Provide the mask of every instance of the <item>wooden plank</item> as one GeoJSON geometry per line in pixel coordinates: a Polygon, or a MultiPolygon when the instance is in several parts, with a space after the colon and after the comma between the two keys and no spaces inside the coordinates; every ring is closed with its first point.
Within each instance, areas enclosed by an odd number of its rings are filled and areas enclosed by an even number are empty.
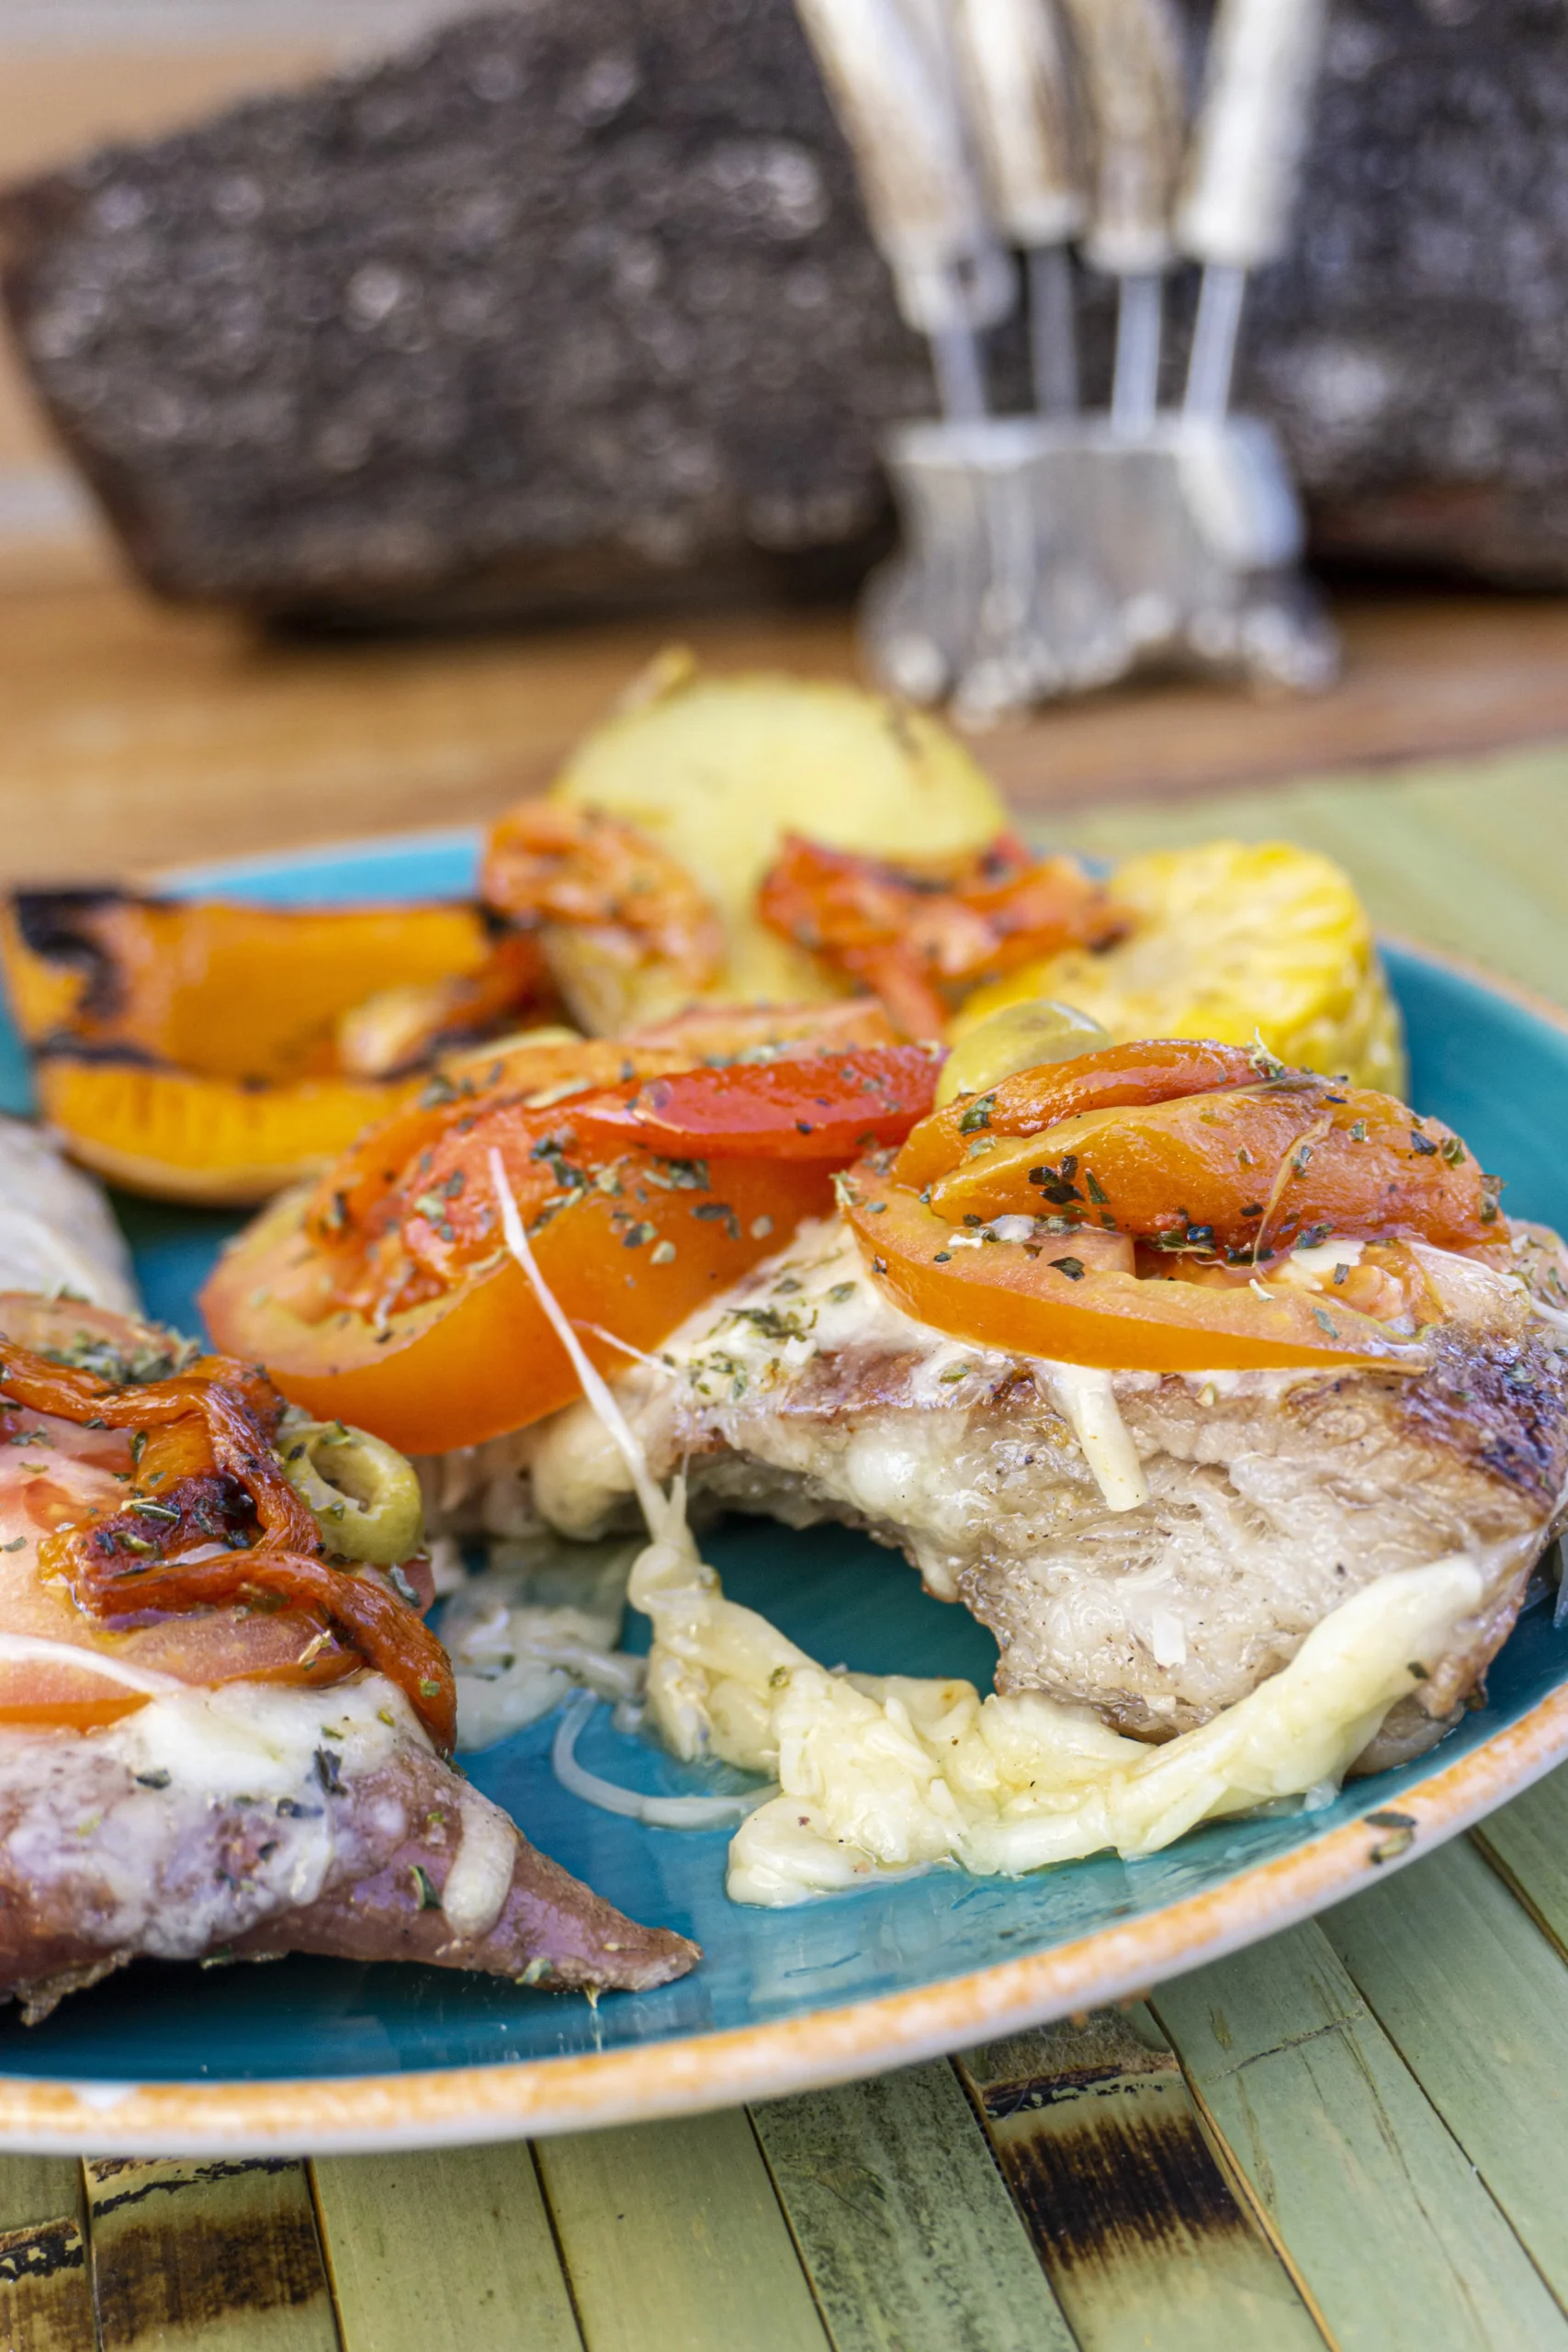
{"type": "Polygon", "coordinates": [[[89,2215],[93,2293],[103,2352],[194,2352],[221,2337],[224,2352],[337,2352],[338,2341],[304,2165],[288,2159],[187,2161],[118,2159],[87,2161],[85,2169],[89,2215]]]}
{"type": "Polygon", "coordinates": [[[1082,2352],[1135,2352],[1156,2343],[1163,2352],[1291,2352],[1320,2346],[1323,2339],[1280,2262],[1238,2202],[1205,2140],[1179,2064],[1146,2007],[1125,2014],[1111,2009],[966,2052],[956,2062],[1082,2352]]]}
{"type": "Polygon", "coordinates": [[[1562,1954],[1568,1958],[1568,1765],[1549,1775],[1492,1815],[1472,1835],[1480,1851],[1503,1874],[1562,1954]]]}
{"type": "Polygon", "coordinates": [[[1115,802],[1191,799],[1261,781],[1404,762],[1446,760],[1502,746],[1561,739],[1568,729],[1567,603],[1504,598],[1388,599],[1350,595],[1335,602],[1348,656],[1342,681],[1325,695],[1260,700],[1216,684],[1136,683],[1043,711],[1032,721],[982,740],[982,753],[1026,813],[1115,802]]]}
{"type": "Polygon", "coordinates": [[[500,2352],[503,2346],[526,2346],[528,2352],[578,2352],[581,2341],[528,2144],[515,2143],[412,2155],[319,2159],[311,2166],[322,2240],[344,2352],[500,2352]]]}
{"type": "Polygon", "coordinates": [[[87,2352],[94,2340],[94,2315],[85,2239],[75,2215],[0,2233],[0,2343],[6,2352],[87,2352]]]}
{"type": "Polygon", "coordinates": [[[938,2062],[840,2089],[773,2101],[753,2109],[752,2121],[837,2352],[1071,2352],[1073,2341],[952,2067],[938,2062]]]}
{"type": "Polygon", "coordinates": [[[0,2344],[6,2352],[79,2352],[93,2341],[92,2301],[84,2227],[85,2210],[82,2168],[75,2159],[21,2155],[0,2157],[0,2344]]]}
{"type": "Polygon", "coordinates": [[[1325,1916],[1320,1926],[1361,1994],[1561,2300],[1568,2301],[1568,2234],[1563,2228],[1562,2181],[1568,2177],[1568,1978],[1560,1956],[1477,1851],[1461,1840],[1325,1916]]]}
{"type": "Polygon", "coordinates": [[[1160,1989],[1153,2005],[1206,2111],[1340,2352],[1556,2352],[1568,2346],[1568,2324],[1506,2220],[1370,2011],[1318,1928],[1307,1924],[1160,1989]]]}
{"type": "Polygon", "coordinates": [[[81,2166],[77,2159],[26,2155],[0,2156],[0,2232],[53,2222],[66,2216],[85,2221],[85,2212],[81,2166]]]}
{"type": "Polygon", "coordinates": [[[552,2139],[537,2143],[539,2171],[588,2352],[824,2352],[827,2338],[749,2120],[739,2109],[683,2120],[552,2139]]]}

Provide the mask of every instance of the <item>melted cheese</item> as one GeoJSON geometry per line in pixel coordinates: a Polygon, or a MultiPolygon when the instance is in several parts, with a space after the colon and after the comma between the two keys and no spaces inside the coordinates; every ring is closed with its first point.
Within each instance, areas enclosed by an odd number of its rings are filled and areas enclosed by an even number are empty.
{"type": "Polygon", "coordinates": [[[470,1752],[489,1746],[547,1714],[579,1686],[610,1701],[633,1700],[641,1692],[642,1662],[617,1650],[618,1624],[606,1625],[601,1616],[570,1605],[509,1607],[500,1598],[443,1625],[443,1636],[454,1667],[457,1706],[457,1749],[470,1752]]]}
{"type": "MultiPolygon", "coordinates": [[[[632,1568],[627,1598],[653,1622],[647,1685],[649,1714],[678,1756],[714,1755],[776,1779],[780,1792],[745,1817],[731,1843],[727,1887],[735,1900],[778,1907],[882,1873],[953,1860],[978,1873],[1013,1875],[1112,1848],[1128,1856],[1156,1852],[1204,1819],[1321,1792],[1337,1781],[1482,1599],[1485,1581],[1476,1563],[1460,1554],[1379,1577],[1317,1623],[1289,1664],[1201,1726],[1156,1748],[1116,1734],[1092,1712],[1024,1692],[982,1698],[967,1681],[866,1677],[823,1668],[761,1616],[725,1599],[716,1573],[699,1556],[685,1517],[682,1479],[667,1495],[653,1482],[640,1444],[538,1274],[498,1157],[491,1164],[509,1242],[580,1370],[587,1400],[623,1457],[652,1537],[632,1568]]],[[[1101,1417],[1097,1427],[1109,1477],[1129,1476],[1101,1417]]],[[[1098,1391],[1068,1385],[1075,1407],[1093,1422],[1098,1391]]]]}
{"type": "Polygon", "coordinates": [[[488,1932],[499,1918],[511,1886],[518,1851],[517,1835],[510,1820],[494,1805],[474,1794],[465,1793],[461,1806],[462,1839],[441,1893],[441,1906],[456,1935],[469,1939],[488,1932]]]}
{"type": "MultiPolygon", "coordinates": [[[[207,1689],[107,1654],[25,1634],[0,1632],[0,1664],[64,1664],[143,1695],[148,1702],[118,1724],[91,1736],[98,1747],[123,1757],[134,1774],[163,1774],[220,1801],[247,1791],[266,1797],[288,1796],[313,1779],[317,1751],[329,1740],[344,1780],[377,1770],[399,1741],[430,1745],[399,1689],[374,1672],[323,1689],[241,1679],[207,1689]]],[[[46,1736],[26,1728],[14,1736],[34,1740],[46,1736]]]]}
{"type": "MultiPolygon", "coordinates": [[[[146,1703],[114,1724],[89,1733],[0,1729],[0,1792],[6,1816],[6,1861],[43,1906],[58,1905],[67,1917],[86,1905],[104,1950],[132,1949],[165,1958],[191,1958],[320,1896],[353,1833],[353,1790],[401,1747],[429,1746],[397,1688],[377,1674],[323,1690],[246,1681],[202,1690],[88,1652],[82,1655],[106,1680],[145,1692],[146,1703]],[[249,1826],[242,1863],[231,1867],[220,1811],[249,1826]]],[[[0,1657],[35,1671],[55,1645],[0,1634],[0,1657]]]]}
{"type": "Polygon", "coordinates": [[[1149,1488],[1137,1453],[1116,1401],[1111,1371],[1063,1363],[1041,1362],[1035,1368],[1036,1381],[1072,1429],[1108,1510],[1117,1513],[1140,1509],[1148,1499],[1149,1488]]]}
{"type": "Polygon", "coordinates": [[[777,1779],[781,1793],[748,1816],[731,1843],[728,1889],[737,1901],[781,1906],[885,1872],[953,1860],[978,1873],[1011,1875],[1112,1848],[1127,1856],[1154,1852],[1203,1820],[1334,1785],[1483,1593],[1480,1570],[1460,1555],[1382,1577],[1319,1622],[1290,1664],[1203,1726],[1156,1748],[1116,1734],[1091,1712],[1030,1694],[981,1697],[971,1683],[829,1673],[758,1615],[724,1599],[716,1574],[677,1545],[652,1544],[634,1571],[630,1597],[654,1622],[648,1685],[650,1712],[670,1746],[685,1758],[707,1752],[777,1779]]]}

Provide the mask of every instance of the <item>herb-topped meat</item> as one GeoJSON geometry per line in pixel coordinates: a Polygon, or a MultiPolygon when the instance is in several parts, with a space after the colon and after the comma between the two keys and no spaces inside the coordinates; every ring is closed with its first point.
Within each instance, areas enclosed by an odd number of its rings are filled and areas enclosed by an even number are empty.
{"type": "Polygon", "coordinates": [[[546,1986],[644,1987],[686,1973],[697,1952],[682,1936],[636,1926],[542,1855],[445,1760],[454,1724],[451,1668],[419,1611],[430,1590],[420,1546],[418,1491],[408,1467],[377,1442],[292,1416],[255,1368],[169,1348],[165,1336],[104,1312],[15,1296],[0,1299],[0,1996],[19,1998],[28,2018],[133,1958],[260,1958],[299,1951],[477,1969],[546,1986]]]}
{"type": "MultiPolygon", "coordinates": [[[[999,1639],[998,1687],[1089,1703],[1117,1727],[1156,1740],[1205,1721],[1291,1659],[1310,1629],[1352,1592],[1391,1571],[1462,1552],[1482,1572],[1483,1597],[1369,1750],[1376,1761],[1428,1743],[1475,1690],[1517,1611],[1530,1571],[1560,1525],[1568,1491],[1568,1265],[1556,1235],[1511,1223],[1461,1139],[1394,1102],[1228,1048],[1173,1043],[1112,1049],[1004,1080],[923,1121],[899,1153],[870,1154],[842,1184],[840,1216],[809,1227],[623,1379],[620,1391],[658,1473],[689,1461],[695,1493],[800,1524],[836,1516],[902,1548],[936,1594],[965,1602],[999,1639]]],[[[528,1504],[568,1532],[589,1532],[617,1512],[626,1473],[581,1407],[521,1445],[446,1472],[446,1502],[499,1520],[528,1504]]]]}

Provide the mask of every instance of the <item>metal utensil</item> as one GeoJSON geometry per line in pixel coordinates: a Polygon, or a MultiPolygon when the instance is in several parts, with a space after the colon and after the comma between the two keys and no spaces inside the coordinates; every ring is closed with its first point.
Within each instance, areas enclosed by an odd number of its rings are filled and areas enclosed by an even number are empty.
{"type": "MultiPolygon", "coordinates": [[[[962,714],[985,720],[1162,660],[1302,688],[1324,684],[1337,667],[1337,645],[1314,594],[1296,570],[1303,542],[1301,513],[1277,443],[1258,420],[1213,413],[1212,395],[1177,413],[1157,410],[1162,271],[1175,252],[1168,222],[1180,162],[1180,75],[1168,0],[1066,0],[1093,120],[1092,201],[1085,252],[1121,278],[1116,376],[1109,414],[956,415],[896,428],[883,448],[904,527],[901,550],[867,585],[862,625],[873,666],[896,688],[921,701],[950,697],[962,714]]],[[[1017,132],[1030,32],[1020,0],[949,0],[974,132],[994,206],[1008,234],[1023,234],[1021,188],[1004,183],[997,160],[1017,132]]],[[[1210,99],[1234,118],[1216,156],[1246,155],[1246,173],[1209,161],[1201,181],[1209,215],[1224,211],[1213,190],[1227,187],[1231,211],[1262,202],[1257,130],[1239,141],[1235,72],[1212,81],[1210,99]]],[[[1282,96],[1270,85],[1272,136],[1288,150],[1290,104],[1304,109],[1311,76],[1302,74],[1282,96]]],[[[1197,235],[1206,234],[1197,171],[1190,187],[1197,235]]],[[[1234,268],[1235,222],[1231,247],[1204,255],[1215,268],[1234,268]]],[[[1210,314],[1223,327],[1224,279],[1216,279],[1210,314]]],[[[1038,194],[1045,164],[1037,153],[1031,167],[1038,194]]],[[[1276,9],[1321,0],[1266,0],[1276,9]]],[[[1277,38],[1269,55],[1295,55],[1277,38]]],[[[929,13],[943,0],[908,0],[929,13]]],[[[1240,54],[1255,58],[1256,30],[1240,54]]]]}
{"type": "Polygon", "coordinates": [[[1083,251],[1089,265],[1115,275],[1119,282],[1117,338],[1111,413],[1117,428],[1131,435],[1146,430],[1156,415],[1162,336],[1163,276],[1174,258],[1169,217],[1181,166],[1186,131],[1186,102],[1179,33],[1170,0],[1064,0],[1085,93],[1091,165],[1090,220],[1083,251]]]}
{"type": "Polygon", "coordinates": [[[1189,416],[1215,419],[1226,414],[1247,273],[1283,252],[1323,44],[1325,0],[1220,0],[1210,38],[1205,90],[1176,220],[1177,239],[1183,252],[1204,265],[1183,404],[1189,416]]]}
{"type": "Polygon", "coordinates": [[[1014,271],[993,230],[967,148],[938,21],[919,0],[797,0],[798,14],[818,60],[835,110],[853,151],[873,232],[892,271],[900,310],[909,326],[929,338],[943,414],[956,419],[984,416],[987,400],[977,334],[1007,314],[1014,301],[1014,271]]]}
{"type": "Polygon", "coordinates": [[[1037,410],[1043,414],[1070,413],[1078,407],[1078,376],[1070,244],[1089,218],[1076,130],[1069,60],[1050,0],[952,0],[953,33],[969,117],[993,218],[1005,238],[1025,254],[1032,381],[1037,410]]]}

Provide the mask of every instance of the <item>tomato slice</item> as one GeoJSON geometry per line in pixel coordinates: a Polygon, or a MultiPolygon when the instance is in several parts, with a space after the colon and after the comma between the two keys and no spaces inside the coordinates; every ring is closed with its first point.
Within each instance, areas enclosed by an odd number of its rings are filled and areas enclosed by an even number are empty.
{"type": "Polygon", "coordinates": [[[680,1046],[558,1046],[495,1059],[482,1079],[372,1130],[309,1197],[281,1203],[243,1235],[216,1270],[202,1298],[209,1325],[226,1350],[265,1362],[284,1393],[322,1418],[342,1417],[412,1453],[440,1453],[524,1427],[574,1397],[579,1384],[527,1281],[502,1248],[490,1158],[499,1151],[544,1278],[604,1369],[659,1344],[685,1317],[782,1244],[801,1220],[831,1208],[831,1175],[871,1142],[897,1143],[932,1102],[938,1059],[922,1048],[877,1043],[844,1048],[836,1018],[803,1035],[769,1042],[758,1016],[729,1016],[722,1023],[670,1024],[680,1046]],[[719,1051],[719,1065],[693,1066],[699,1051],[719,1051]]]}
{"type": "Polygon", "coordinates": [[[587,1102],[571,1114],[571,1125],[583,1142],[616,1148],[635,1141],[654,1151],[679,1154],[715,1151],[732,1157],[846,1161],[874,1146],[900,1141],[932,1105],[941,1056],[920,1046],[889,1046],[858,1050],[854,1055],[792,1058],[656,1077],[587,1102]]]}
{"type": "Polygon", "coordinates": [[[1313,1228],[1369,1238],[1415,1233],[1439,1248],[1468,1251],[1506,1239],[1497,1218],[1495,1191],[1462,1142],[1440,1122],[1420,1119],[1384,1093],[1320,1083],[1305,1087],[1265,1086],[1080,1114],[1035,1136],[998,1140],[931,1184],[930,1204],[951,1223],[1017,1213],[1056,1216],[1153,1239],[1171,1239],[1224,1250],[1288,1250],[1313,1228]]]}
{"type": "Polygon", "coordinates": [[[1286,1073],[1269,1058],[1236,1046],[1186,1040],[1153,1040],[1116,1046],[1065,1062],[1048,1064],[1003,1080],[982,1094],[959,1098],[926,1120],[911,1134],[896,1165],[897,1180],[917,1191],[957,1166],[982,1138],[1035,1136],[1069,1118],[1100,1109],[1162,1102],[1181,1097],[1255,1085],[1272,1073],[1311,1085],[1322,1082],[1307,1073],[1286,1073]]]}
{"type": "Polygon", "coordinates": [[[1337,1084],[1235,1046],[1158,1039],[1115,1047],[1008,1077],[986,1092],[960,1098],[919,1124],[892,1162],[863,1161],[850,1178],[848,1216],[877,1281],[908,1312],[947,1332],[1013,1351],[1109,1368],[1203,1371],[1316,1363],[1419,1364],[1424,1351],[1410,1340],[1430,1299],[1408,1238],[1483,1256],[1507,1239],[1496,1188],[1455,1134],[1386,1095],[1337,1084]],[[1334,1295],[1315,1295],[1269,1261],[1332,1234],[1368,1245],[1389,1261],[1344,1271],[1334,1295]],[[995,1221],[1023,1217],[1032,1223],[1000,1238],[995,1221]]]}
{"type": "MultiPolygon", "coordinates": [[[[440,1295],[377,1324],[364,1315],[339,1308],[309,1321],[288,1301],[288,1277],[314,1261],[297,1197],[277,1205],[240,1238],[214,1272],[201,1300],[206,1321],[225,1344],[265,1362],[281,1391],[320,1419],[343,1418],[411,1453],[439,1453],[525,1427],[579,1395],[577,1377],[521,1268],[498,1253],[440,1295]]],[[[807,1216],[826,1214],[832,1203],[831,1170],[824,1162],[710,1161],[706,1182],[673,1192],[638,1182],[642,1162],[634,1156],[619,1163],[620,1197],[592,1190],[562,1208],[531,1237],[539,1269],[602,1370],[624,1370],[629,1350],[653,1350],[690,1312],[730,1284],[807,1216]]]]}
{"type": "Polygon", "coordinates": [[[1244,1287],[1213,1290],[1185,1282],[1151,1280],[1093,1261],[1098,1236],[1067,1234],[1043,1246],[977,1238],[948,1224],[905,1186],[882,1181],[863,1163],[853,1174],[855,1195],[844,1211],[874,1277],[886,1295],[910,1317],[956,1337],[1008,1352],[1105,1368],[1188,1372],[1300,1365],[1377,1364],[1415,1371],[1426,1362],[1425,1351],[1371,1317],[1298,1290],[1244,1287]]]}

